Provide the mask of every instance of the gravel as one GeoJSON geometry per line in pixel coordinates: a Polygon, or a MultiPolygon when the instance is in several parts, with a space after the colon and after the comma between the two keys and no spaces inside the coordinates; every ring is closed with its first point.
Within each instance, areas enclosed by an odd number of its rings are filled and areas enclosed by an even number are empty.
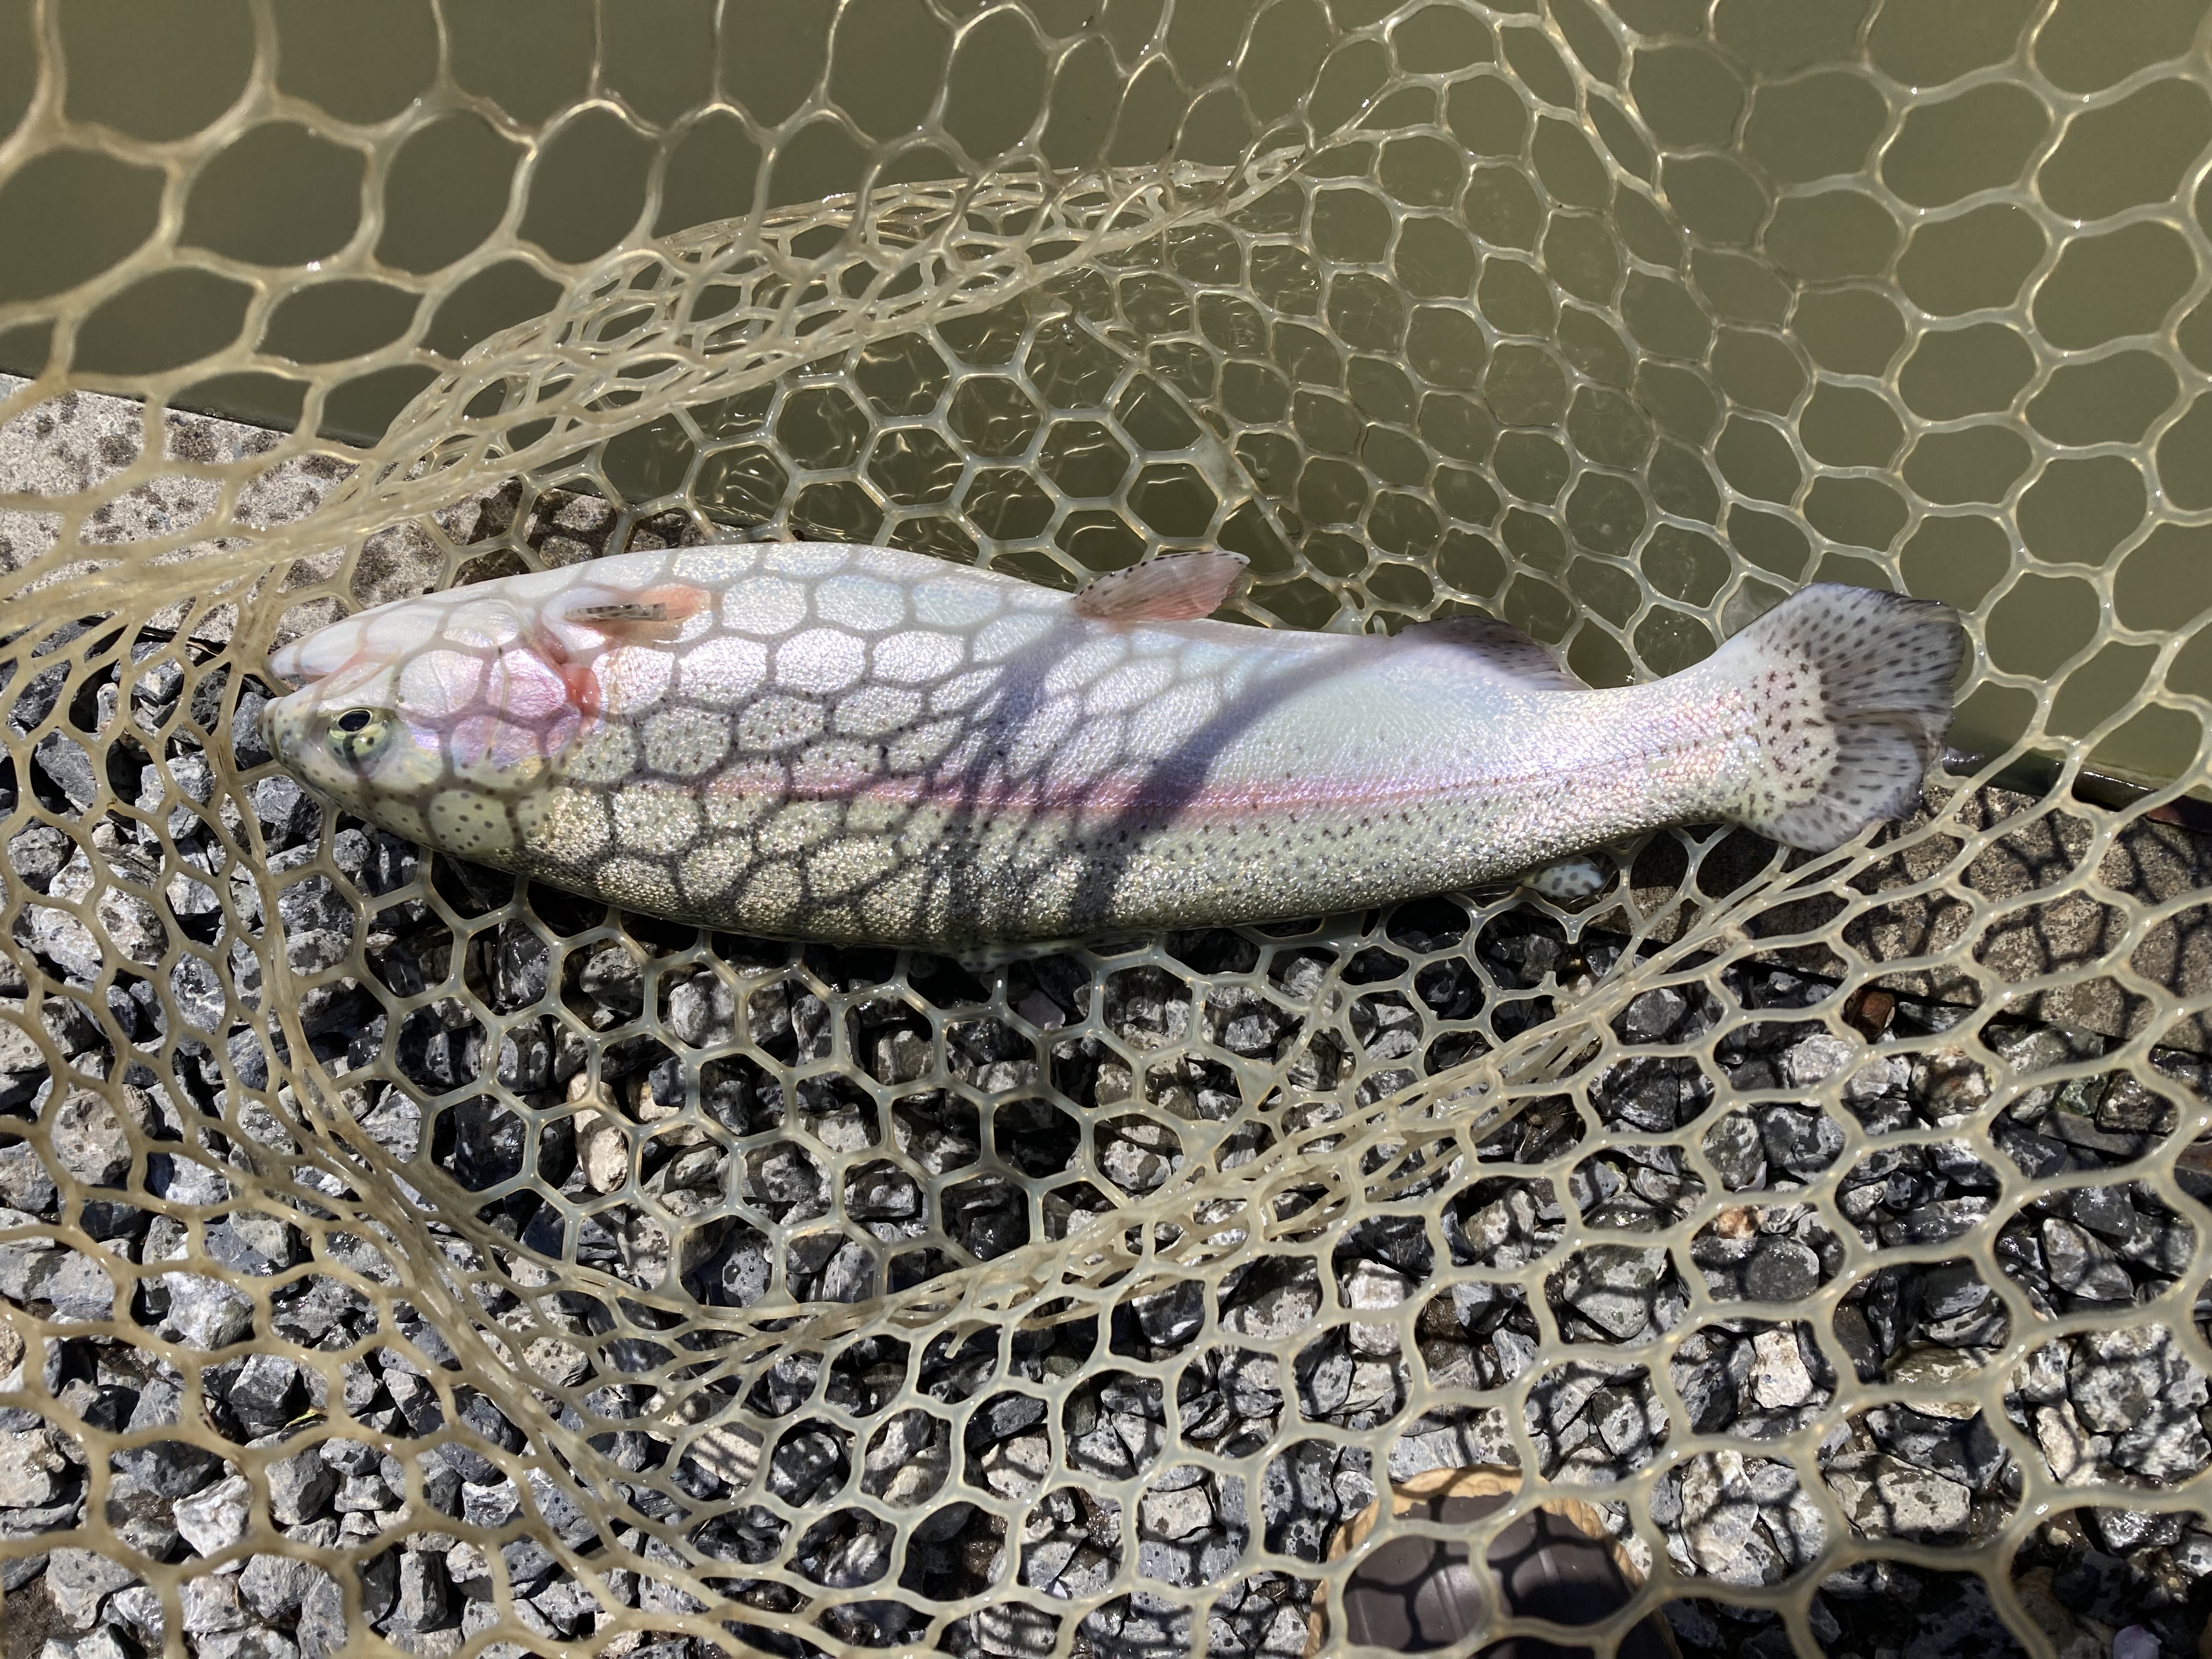
{"type": "MultiPolygon", "coordinates": [[[[0,1537],[31,1540],[86,1525],[88,1481],[72,1423],[132,1437],[110,1456],[105,1521],[119,1546],[172,1567],[212,1557],[178,1604],[195,1659],[322,1659],[347,1639],[341,1579],[310,1557],[349,1550],[374,1629],[410,1653],[445,1656],[491,1622],[502,1577],[539,1638],[584,1643],[612,1617],[572,1565],[611,1553],[668,1570],[595,1578],[615,1607],[692,1611],[665,1538],[684,1535],[737,1617],[792,1611],[795,1589],[750,1571],[779,1552],[834,1601],[837,1641],[906,1641],[915,1607],[980,1595],[1000,1561],[1044,1601],[1090,1597],[1130,1569],[1162,1588],[1206,1584],[1209,1641],[1228,1654],[1303,1652],[1316,1564],[1384,1478],[1527,1459],[1562,1483],[1624,1481],[1662,1462],[1643,1537],[1713,1593],[1671,1604],[1685,1653],[1785,1651],[1778,1619],[1723,1592],[1788,1582],[1816,1558],[1835,1520],[1860,1537],[1971,1547],[2008,1524],[2031,1455],[2062,1486],[2103,1482],[2155,1496],[2212,1466],[2207,1384],[2179,1325],[2212,1316],[2187,1280],[2204,1179],[2153,1177],[2150,1157],[2208,1096],[2200,1063],[2166,1051],[2123,1070],[2094,1035],[1888,998],[1876,1048],[1828,1027],[1834,986],[1751,963],[1628,1002],[1586,1095],[1536,1100],[1459,1164],[1417,1171],[1407,1207],[1293,1230],[1309,1192],[1282,1192],[1280,1248],[1206,1285],[1168,1267],[1132,1282],[1112,1321],[946,1329],[763,1358],[702,1385],[692,1419],[636,1380],[676,1352],[658,1310],[692,1303],[730,1317],[771,1293],[849,1305],[1079,1231],[1209,1165],[1231,1168],[1553,1017],[1578,980],[1617,968],[1620,945],[1528,912],[1401,906],[1357,939],[1218,932],[1170,937],[1158,953],[1047,957],[989,975],[881,951],[802,950],[624,920],[438,859],[322,808],[271,771],[230,801],[212,788],[211,747],[264,763],[241,715],[260,691],[164,640],[131,644],[136,811],[15,836],[16,946],[49,984],[0,1031],[0,1294],[34,1317],[50,1396],[9,1395],[0,1423],[0,1537]],[[420,1224],[451,1279],[433,1306],[420,1258],[323,1222],[351,1205],[327,1132],[384,1156],[395,1194],[431,1164],[447,1178],[420,1224]],[[437,1335],[463,1281],[560,1431],[508,1419],[437,1335]],[[280,951],[303,988],[283,1027],[244,1023],[225,994],[260,986],[248,939],[280,951]],[[278,1039],[307,1047],[338,1087],[313,1114],[267,1085],[278,1039]],[[2003,1431],[1947,1391],[2008,1355],[2003,1431]],[[2019,1316],[2127,1316],[2008,1352],[2019,1316]],[[627,1523],[602,1531],[552,1481],[562,1458],[627,1523]],[[1799,1310],[1848,1272],[1833,1328],[1815,1331],[1799,1310]],[[1875,1382],[1910,1402],[1838,1411],[1838,1396],[1875,1382]],[[243,838],[270,872],[267,901],[226,848],[243,838]],[[853,1491],[915,1523],[898,1548],[853,1491]],[[558,1282],[564,1259],[604,1274],[605,1297],[558,1282]],[[234,1455],[159,1434],[189,1416],[234,1455]],[[1985,1281],[1968,1237],[1990,1240],[2002,1284],[1985,1281]],[[981,1489],[1018,1508],[1013,1522],[959,1497],[981,1489]],[[1986,1122],[2003,1170],[1961,1138],[1986,1122]],[[1342,1442],[1379,1429],[1387,1456],[1342,1442]],[[1687,1246],[1656,1237],[1699,1215],[1687,1246]],[[2064,1184],[2019,1202],[2021,1177],[2064,1184]]],[[[2015,1582],[2094,1645],[2130,1625],[2178,1652],[2212,1616],[2212,1522],[2145,1505],[2061,1509],[2028,1531],[2015,1582]]],[[[1995,1642],[1987,1601],[1958,1575],[1883,1561],[1821,1578],[1812,1626],[1832,1654],[1905,1653],[1930,1631],[1995,1642]]],[[[121,1559],[64,1547],[0,1570],[10,1594],[41,1584],[75,1659],[130,1659],[160,1641],[161,1602],[121,1559]]],[[[5,705],[55,799],[93,799],[90,754],[54,726],[88,688],[39,675],[5,705]]],[[[1073,1638],[1096,1656],[1155,1652],[1190,1635],[1189,1608],[1142,1593],[1083,1613],[1073,1638]]],[[[959,1651],[1049,1651],[1061,1626],[1026,1602],[957,1626],[959,1651]]],[[[706,1659],[702,1644],[671,1634],[629,1647],[625,1659],[706,1659]]]]}

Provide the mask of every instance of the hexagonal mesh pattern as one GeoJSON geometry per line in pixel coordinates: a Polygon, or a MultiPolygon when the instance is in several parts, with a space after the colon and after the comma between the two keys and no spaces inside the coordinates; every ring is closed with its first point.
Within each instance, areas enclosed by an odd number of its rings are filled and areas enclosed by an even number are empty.
{"type": "Polygon", "coordinates": [[[1348,1645],[1344,1586],[1435,1470],[1517,1468],[1517,1493],[1474,1539],[1566,1494],[1619,1540],[1638,1598],[1580,1638],[1607,1651],[1657,1607],[1683,1652],[2087,1651],[2135,1619],[2186,1638],[2212,1594],[2205,1228],[2203,843],[2179,824],[2205,763],[2212,485],[2211,60],[2201,3],[1438,3],[730,5],[699,15],[710,88],[678,95],[624,69],[625,9],[582,33],[585,74],[466,80],[489,12],[438,9],[422,95],[380,114],[313,80],[292,8],[243,11],[233,87],[174,132],[137,118],[70,10],[27,14],[21,118],[0,147],[0,208],[94,187],[149,202],[143,238],[70,237],[4,279],[0,347],[40,370],[0,403],[0,441],[71,460],[3,498],[7,817],[0,1569],[14,1631],[214,1656],[478,1651],[1294,1655],[1348,1645]],[[304,799],[252,735],[272,642],[355,605],[534,565],[732,533],[889,542],[1066,586],[1166,547],[1229,545],[1253,559],[1249,622],[1363,630],[1485,609],[1553,641],[1593,684],[1674,671],[1809,579],[1900,587],[1961,606],[1979,647],[1928,813],[1818,860],[1711,830],[1652,836],[1580,912],[1496,891],[1288,926],[1127,940],[986,969],[904,952],[805,949],[668,927],[429,855],[304,799]],[[225,217],[225,194],[276,167],[360,210],[317,249],[225,217]],[[512,153],[489,206],[424,193],[460,133],[512,153]],[[463,350],[462,298],[521,272],[536,315],[463,350]],[[293,428],[252,437],[184,411],[250,393],[295,398],[293,428]],[[337,359],[298,331],[314,306],[390,325],[337,359]],[[619,207],[597,245],[555,211],[596,191],[619,207]],[[734,184],[737,218],[687,220],[701,176],[734,184]],[[426,266],[391,240],[423,216],[454,246],[426,266]],[[344,438],[374,394],[413,399],[368,443],[344,438]],[[2085,763],[2150,788],[2069,787],[2085,763]],[[119,426],[78,392],[143,398],[119,426]]]}

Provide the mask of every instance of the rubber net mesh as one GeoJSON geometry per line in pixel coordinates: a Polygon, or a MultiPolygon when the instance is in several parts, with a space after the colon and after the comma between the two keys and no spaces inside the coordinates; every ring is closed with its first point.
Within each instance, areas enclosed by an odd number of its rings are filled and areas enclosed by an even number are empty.
{"type": "Polygon", "coordinates": [[[64,7],[20,9],[21,119],[0,145],[0,199],[140,201],[131,236],[54,225],[0,306],[6,441],[82,463],[4,495],[7,816],[0,1555],[11,1656],[46,1634],[108,1656],[911,1650],[1155,1656],[1345,1650],[1344,1579],[1384,1539],[1435,1527],[1389,1501],[1470,1467],[1518,1468],[1516,1495],[1469,1536],[1569,1496],[1620,1541],[1638,1599],[1578,1638],[1605,1651],[1657,1607],[1683,1652],[2096,1651],[2131,1620],[2193,1641],[2212,1561],[2205,1287],[2203,842],[2185,828],[2212,686],[2212,334],[2208,38],[2198,3],[1619,4],[846,3],[434,15],[420,95],[380,112],[299,89],[301,8],[241,10],[234,76],[182,131],[138,131],[64,7]],[[1164,547],[1229,545],[1252,558],[1251,623],[1366,630],[1484,609],[1551,640],[1595,684],[1671,672],[1809,579],[1899,587],[1959,605],[1977,641],[1952,759],[1921,817],[1813,860],[1712,829],[1651,836],[1579,910],[1500,890],[1290,925],[1130,940],[986,969],[890,951],[810,949],[671,927],[429,855],[303,799],[253,734],[271,642],[362,604],[602,552],[738,534],[895,543],[1066,587],[1164,547]],[[340,221],[328,246],[258,242],[222,204],[264,171],[340,221]],[[584,73],[467,82],[463,46],[580,26],[584,73]],[[682,26],[694,90],[624,75],[626,39],[682,26]],[[436,194],[455,132],[506,157],[488,205],[436,194]],[[454,307],[493,281],[522,284],[529,318],[468,346],[454,307]],[[185,411],[275,387],[299,414],[252,435],[185,411]],[[403,212],[459,239],[427,271],[380,253],[403,212]],[[295,324],[314,305],[383,333],[325,362],[295,324]],[[368,392],[410,402],[367,441],[346,424],[368,392]],[[613,227],[594,240],[558,216],[586,196],[613,227]],[[703,178],[736,217],[693,222],[703,178]]]}

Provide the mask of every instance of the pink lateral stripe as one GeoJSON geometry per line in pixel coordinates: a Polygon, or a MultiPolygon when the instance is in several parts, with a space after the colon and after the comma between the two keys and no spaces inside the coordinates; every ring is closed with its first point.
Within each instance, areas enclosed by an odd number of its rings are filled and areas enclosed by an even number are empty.
{"type": "Polygon", "coordinates": [[[970,790],[952,780],[872,777],[847,787],[799,784],[774,791],[792,801],[848,801],[865,799],[872,802],[907,805],[936,805],[986,812],[1006,811],[1117,812],[1157,808],[1171,811],[1178,821],[1221,823],[1285,811],[1333,807],[1382,810],[1462,798],[1470,791],[1504,792],[1541,784],[1547,775],[1530,773],[1397,783],[1378,780],[1363,784],[1326,777],[1281,782],[1261,792],[1249,786],[1206,786],[1185,795],[1156,787],[1147,779],[1123,775],[1077,786],[1042,790],[1030,784],[1008,788],[1002,779],[988,779],[970,790]]]}

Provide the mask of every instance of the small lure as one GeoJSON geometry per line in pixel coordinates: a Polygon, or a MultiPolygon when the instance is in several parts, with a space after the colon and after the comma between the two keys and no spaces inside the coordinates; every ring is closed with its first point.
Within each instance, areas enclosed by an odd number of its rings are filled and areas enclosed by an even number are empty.
{"type": "Polygon", "coordinates": [[[265,710],[270,748],[310,787],[345,810],[427,845],[647,913],[758,935],[954,950],[1340,912],[1497,879],[1662,825],[1729,819],[1796,848],[1824,850],[1912,807],[1948,722],[1964,635],[1948,608],[1889,593],[1823,584],[1800,591],[1693,667],[1647,685],[1591,690],[1534,640],[1497,620],[1454,617],[1384,637],[1269,630],[1211,620],[1244,562],[1222,552],[1163,556],[1101,579],[1076,596],[893,549],[753,542],[621,556],[381,605],[277,651],[270,668],[301,687],[265,710]]]}

